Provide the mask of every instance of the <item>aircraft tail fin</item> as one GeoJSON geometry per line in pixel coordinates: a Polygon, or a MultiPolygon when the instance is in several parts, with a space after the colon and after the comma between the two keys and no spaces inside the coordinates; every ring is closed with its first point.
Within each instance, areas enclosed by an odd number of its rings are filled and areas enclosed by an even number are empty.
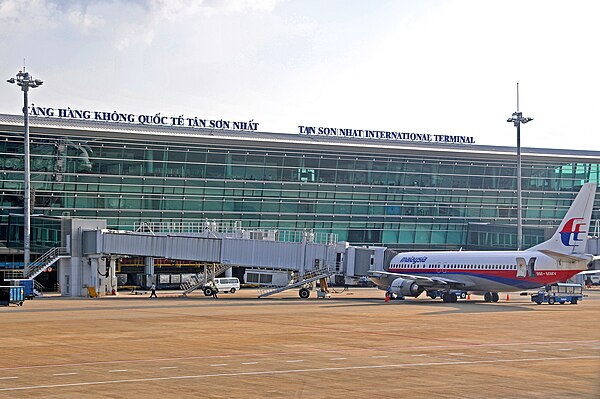
{"type": "Polygon", "coordinates": [[[531,248],[531,250],[548,251],[566,255],[581,254],[585,253],[592,210],[594,202],[596,190],[596,183],[585,183],[576,197],[568,211],[552,238],[531,248]]]}

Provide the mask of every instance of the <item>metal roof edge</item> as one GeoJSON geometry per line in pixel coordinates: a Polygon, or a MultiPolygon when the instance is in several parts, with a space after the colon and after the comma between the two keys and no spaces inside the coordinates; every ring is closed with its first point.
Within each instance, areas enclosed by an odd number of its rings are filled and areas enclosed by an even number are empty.
{"type": "MultiPolygon", "coordinates": [[[[356,147],[367,148],[424,151],[441,153],[446,152],[456,152],[476,154],[514,155],[516,147],[470,144],[458,144],[406,142],[338,137],[324,137],[303,135],[296,133],[284,133],[245,131],[183,127],[161,126],[95,121],[59,119],[60,118],[29,116],[30,127],[91,131],[100,132],[130,133],[150,135],[173,136],[173,135],[228,140],[261,142],[300,143],[309,145],[345,147],[349,148],[356,147]]],[[[600,158],[600,151],[527,147],[521,147],[523,155],[543,157],[551,156],[560,157],[600,158]]],[[[23,115],[0,114],[0,124],[16,126],[23,124],[23,115]]]]}

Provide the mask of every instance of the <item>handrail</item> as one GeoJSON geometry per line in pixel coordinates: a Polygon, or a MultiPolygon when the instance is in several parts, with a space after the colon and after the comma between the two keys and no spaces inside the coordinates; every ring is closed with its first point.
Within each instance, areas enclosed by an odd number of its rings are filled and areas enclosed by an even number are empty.
{"type": "Polygon", "coordinates": [[[66,247],[55,247],[50,249],[45,253],[34,261],[29,264],[23,271],[24,276],[28,277],[34,277],[34,274],[39,271],[45,269],[50,262],[56,258],[70,255],[66,247]]]}
{"type": "Polygon", "coordinates": [[[34,287],[34,289],[41,293],[42,292],[44,291],[44,286],[40,283],[34,279],[33,281],[34,287]]]}

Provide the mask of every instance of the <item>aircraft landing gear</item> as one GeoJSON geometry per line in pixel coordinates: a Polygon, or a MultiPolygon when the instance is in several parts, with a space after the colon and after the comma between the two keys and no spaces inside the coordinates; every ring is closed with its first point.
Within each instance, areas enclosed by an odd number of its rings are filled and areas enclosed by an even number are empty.
{"type": "Polygon", "coordinates": [[[485,302],[498,302],[499,300],[499,294],[496,292],[487,292],[484,294],[484,298],[485,302]]]}
{"type": "Polygon", "coordinates": [[[457,297],[456,293],[446,292],[444,292],[442,296],[442,299],[444,303],[453,303],[457,302],[458,297],[457,297]]]}

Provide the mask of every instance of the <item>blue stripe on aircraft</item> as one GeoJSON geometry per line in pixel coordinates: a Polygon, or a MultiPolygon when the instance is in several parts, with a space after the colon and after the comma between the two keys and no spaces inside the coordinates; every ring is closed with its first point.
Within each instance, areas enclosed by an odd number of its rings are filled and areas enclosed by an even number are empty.
{"type": "Polygon", "coordinates": [[[469,272],[454,272],[456,271],[435,274],[430,272],[422,272],[409,270],[411,271],[401,272],[397,271],[398,273],[420,275],[426,275],[430,277],[447,278],[451,280],[453,275],[463,275],[485,279],[509,286],[526,290],[527,289],[534,289],[544,285],[538,282],[525,280],[526,279],[520,279],[504,277],[494,275],[480,274],[469,272]]]}

